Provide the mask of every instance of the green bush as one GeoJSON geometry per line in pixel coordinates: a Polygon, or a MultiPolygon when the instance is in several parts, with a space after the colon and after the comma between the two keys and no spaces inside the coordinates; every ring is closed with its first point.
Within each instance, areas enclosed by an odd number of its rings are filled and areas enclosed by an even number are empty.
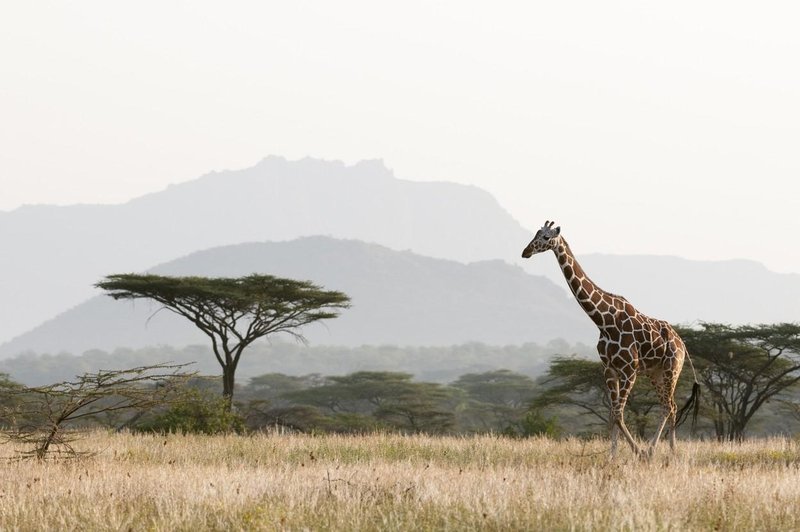
{"type": "Polygon", "coordinates": [[[174,433],[194,433],[213,434],[244,431],[245,425],[242,417],[228,408],[228,400],[223,397],[216,396],[211,393],[195,389],[185,390],[183,397],[179,400],[174,402],[169,409],[137,424],[133,429],[144,432],[174,433]]]}
{"type": "Polygon", "coordinates": [[[545,418],[538,410],[530,410],[520,421],[509,427],[503,432],[507,435],[517,437],[521,437],[544,436],[552,438],[558,438],[561,434],[562,430],[557,421],[557,418],[553,416],[545,418]]]}

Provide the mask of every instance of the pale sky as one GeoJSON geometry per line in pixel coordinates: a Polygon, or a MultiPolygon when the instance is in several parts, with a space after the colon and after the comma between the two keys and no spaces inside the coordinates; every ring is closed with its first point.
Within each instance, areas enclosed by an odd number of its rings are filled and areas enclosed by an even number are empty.
{"type": "Polygon", "coordinates": [[[228,2],[190,1],[124,2],[85,0],[78,2],[0,2],[0,210],[10,210],[24,204],[116,203],[218,170],[248,167],[270,154],[296,159],[307,156],[351,162],[380,158],[402,179],[461,182],[487,188],[524,226],[534,229],[546,219],[556,219],[576,252],[672,254],[692,259],[754,258],[777,272],[800,272],[800,67],[800,9],[795,2],[596,2],[336,1],[228,2]]]}

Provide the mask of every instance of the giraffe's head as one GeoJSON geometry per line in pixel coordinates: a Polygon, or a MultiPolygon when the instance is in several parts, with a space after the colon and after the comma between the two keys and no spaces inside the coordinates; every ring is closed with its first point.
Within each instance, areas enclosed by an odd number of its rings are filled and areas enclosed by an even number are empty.
{"type": "Polygon", "coordinates": [[[534,254],[543,252],[549,250],[554,249],[559,239],[560,231],[560,227],[553,227],[555,222],[550,221],[546,221],[542,228],[538,230],[532,241],[526,246],[522,253],[522,258],[529,258],[534,254]]]}

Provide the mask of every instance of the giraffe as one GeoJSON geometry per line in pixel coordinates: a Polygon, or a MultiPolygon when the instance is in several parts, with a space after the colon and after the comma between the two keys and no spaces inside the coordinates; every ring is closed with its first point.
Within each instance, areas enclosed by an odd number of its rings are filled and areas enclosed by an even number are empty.
{"type": "MultiPolygon", "coordinates": [[[[611,406],[610,424],[612,457],[616,456],[618,435],[620,430],[636,456],[643,453],[624,423],[624,408],[638,373],[645,374],[650,380],[658,396],[663,415],[647,450],[647,456],[653,455],[665,426],[669,422],[670,449],[675,450],[676,407],[674,393],[687,352],[683,341],[671,325],[665,321],[650,317],[640,312],[623,297],[604,291],[590,280],[576,259],[565,239],[560,234],[560,227],[553,228],[555,222],[547,221],[522,252],[523,259],[550,249],[554,252],[569,287],[581,307],[601,332],[597,348],[604,370],[604,375],[609,394],[611,406]]],[[[700,388],[695,384],[690,401],[681,411],[687,410],[695,401],[700,388]]]]}

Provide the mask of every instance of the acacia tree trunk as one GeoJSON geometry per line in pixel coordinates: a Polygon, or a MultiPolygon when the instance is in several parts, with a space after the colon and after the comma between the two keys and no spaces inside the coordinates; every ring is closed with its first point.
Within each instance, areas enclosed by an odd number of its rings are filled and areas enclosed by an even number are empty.
{"type": "Polygon", "coordinates": [[[744,434],[745,430],[746,422],[738,419],[732,419],[730,423],[730,428],[728,437],[729,441],[736,442],[742,442],[744,439],[744,434]]]}
{"type": "Polygon", "coordinates": [[[57,422],[53,423],[53,425],[47,436],[41,441],[40,445],[36,448],[35,452],[37,459],[44,459],[48,451],[50,446],[55,440],[58,433],[61,420],[57,422]]]}
{"type": "Polygon", "coordinates": [[[721,404],[718,403],[715,405],[716,409],[716,415],[714,418],[714,426],[716,438],[719,442],[725,441],[726,437],[726,434],[724,418],[724,413],[723,408],[721,404]]]}
{"type": "Polygon", "coordinates": [[[225,400],[226,408],[229,412],[232,410],[235,381],[235,372],[238,360],[231,351],[226,341],[220,341],[219,348],[215,338],[214,347],[214,351],[222,370],[223,392],[223,397],[225,400]]]}
{"type": "Polygon", "coordinates": [[[232,364],[223,365],[223,396],[226,399],[228,411],[232,410],[235,378],[235,366],[232,364]]]}

